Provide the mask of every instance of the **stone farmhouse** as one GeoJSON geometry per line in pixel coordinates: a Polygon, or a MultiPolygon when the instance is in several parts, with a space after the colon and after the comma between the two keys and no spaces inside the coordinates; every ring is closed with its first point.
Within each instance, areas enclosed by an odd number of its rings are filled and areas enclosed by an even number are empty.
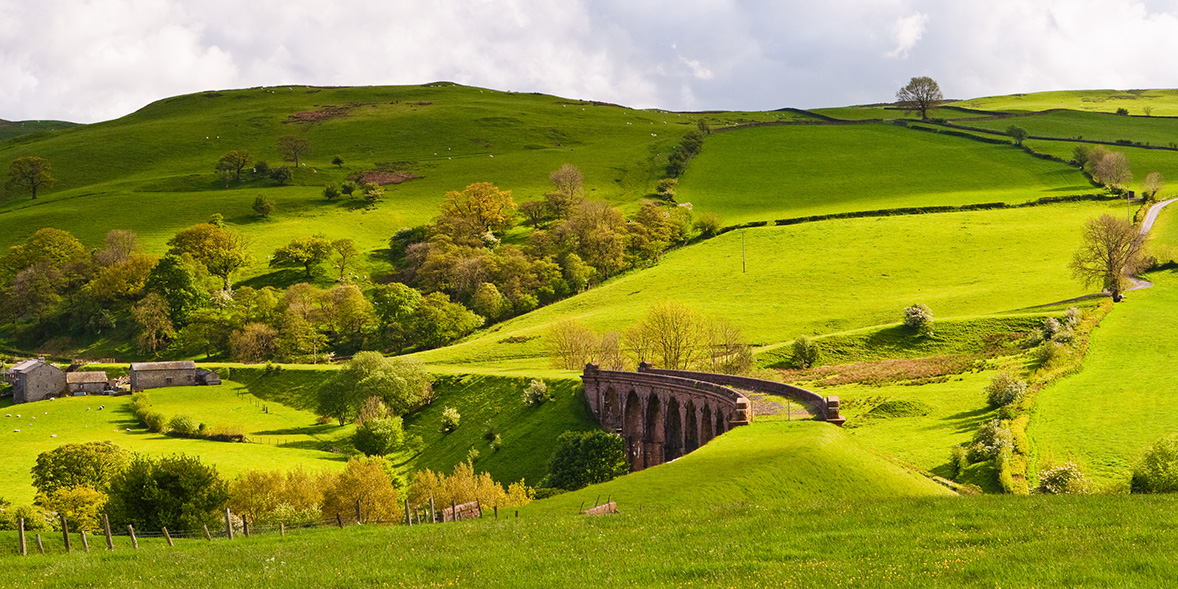
{"type": "Polygon", "coordinates": [[[194,361],[174,361],[166,362],[132,363],[129,378],[131,391],[140,391],[145,389],[172,386],[192,386],[197,384],[196,375],[197,369],[194,361]]]}
{"type": "Polygon", "coordinates": [[[66,373],[66,379],[69,393],[74,395],[87,394],[100,394],[111,388],[105,371],[77,371],[66,373]]]}
{"type": "Polygon", "coordinates": [[[13,387],[14,403],[21,403],[37,401],[66,394],[67,388],[66,372],[40,359],[34,359],[18,363],[8,370],[9,380],[13,387]]]}

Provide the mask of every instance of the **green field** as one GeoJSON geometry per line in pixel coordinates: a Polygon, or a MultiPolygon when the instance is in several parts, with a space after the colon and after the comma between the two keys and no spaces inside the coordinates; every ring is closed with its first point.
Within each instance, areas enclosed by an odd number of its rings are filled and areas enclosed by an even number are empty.
{"type": "Polygon", "coordinates": [[[1020,203],[1044,197],[1097,192],[1077,170],[1063,164],[1033,159],[1013,147],[985,144],[960,138],[913,131],[892,125],[876,124],[845,126],[762,127],[712,135],[681,180],[677,201],[691,203],[697,211],[717,212],[726,224],[878,209],[999,202],[1020,203]]]}
{"type": "Polygon", "coordinates": [[[1007,313],[1087,293],[1066,268],[1084,222],[1106,211],[1121,211],[1116,203],[1074,203],[1003,210],[840,220],[735,231],[667,254],[656,267],[634,272],[574,297],[500,324],[466,342],[416,355],[428,363],[528,374],[547,367],[542,337],[548,325],[563,317],[577,318],[599,331],[620,330],[637,321],[652,302],[668,298],[685,302],[709,316],[727,318],[741,326],[750,342],[761,346],[791,341],[799,335],[839,332],[900,321],[902,308],[919,301],[931,307],[937,317],[943,318],[1007,313]],[[742,272],[742,247],[747,270],[742,272]]]}
{"type": "Polygon", "coordinates": [[[1171,89],[1150,89],[1146,90],[1072,90],[1009,95],[969,99],[949,103],[953,106],[994,111],[1033,112],[1051,109],[1065,109],[1084,111],[1113,113],[1119,108],[1126,108],[1131,115],[1144,115],[1144,108],[1148,106],[1153,108],[1152,114],[1159,116],[1178,116],[1178,91],[1171,89]]]}

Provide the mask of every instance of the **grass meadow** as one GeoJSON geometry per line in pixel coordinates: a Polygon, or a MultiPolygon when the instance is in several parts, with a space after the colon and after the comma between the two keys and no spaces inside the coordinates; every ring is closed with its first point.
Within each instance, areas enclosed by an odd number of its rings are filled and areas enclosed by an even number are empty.
{"type": "Polygon", "coordinates": [[[708,316],[726,318],[741,326],[748,340],[759,347],[791,341],[799,335],[819,335],[899,322],[903,308],[919,301],[929,306],[938,318],[969,317],[1012,312],[1085,294],[1088,290],[1072,279],[1067,267],[1085,221],[1106,211],[1118,211],[1117,204],[1088,202],[990,211],[838,220],[735,231],[666,254],[657,266],[625,275],[582,294],[497,325],[456,345],[417,354],[424,362],[466,370],[492,369],[520,374],[549,368],[543,337],[548,325],[562,318],[577,318],[598,331],[620,330],[637,321],[654,301],[672,299],[687,303],[708,316]]]}
{"type": "Polygon", "coordinates": [[[1010,146],[985,144],[961,138],[918,132],[884,123],[846,126],[784,126],[747,129],[712,135],[681,180],[676,200],[692,203],[696,210],[716,212],[726,224],[878,209],[999,202],[1020,203],[1043,197],[1090,193],[1096,191],[1076,169],[1060,163],[1034,159],[1010,146]]]}
{"type": "Polygon", "coordinates": [[[1113,113],[1119,108],[1125,108],[1132,115],[1145,115],[1144,107],[1151,107],[1153,116],[1178,116],[1178,90],[1170,89],[1127,90],[1094,89],[1090,90],[1071,90],[975,98],[953,102],[948,105],[983,110],[1021,112],[1035,112],[1052,109],[1068,109],[1078,111],[1113,113]]]}

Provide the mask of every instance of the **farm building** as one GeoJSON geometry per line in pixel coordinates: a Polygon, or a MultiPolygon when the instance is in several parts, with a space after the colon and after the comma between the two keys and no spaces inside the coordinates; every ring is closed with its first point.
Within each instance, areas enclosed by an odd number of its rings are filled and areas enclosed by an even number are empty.
{"type": "Polygon", "coordinates": [[[25,361],[14,365],[9,371],[9,379],[13,387],[14,403],[22,403],[43,400],[47,398],[65,394],[67,389],[66,373],[60,369],[39,359],[25,361]]]}
{"type": "Polygon", "coordinates": [[[131,390],[138,391],[146,389],[173,386],[192,386],[196,384],[196,364],[191,361],[174,361],[168,362],[133,363],[132,362],[129,375],[131,390]]]}
{"type": "Polygon", "coordinates": [[[66,380],[68,387],[69,393],[74,394],[82,393],[95,394],[99,394],[109,388],[109,383],[105,371],[76,371],[66,373],[66,380]]]}
{"type": "Polygon", "coordinates": [[[196,376],[197,384],[204,385],[217,385],[221,384],[221,379],[218,373],[207,369],[197,369],[196,376]]]}

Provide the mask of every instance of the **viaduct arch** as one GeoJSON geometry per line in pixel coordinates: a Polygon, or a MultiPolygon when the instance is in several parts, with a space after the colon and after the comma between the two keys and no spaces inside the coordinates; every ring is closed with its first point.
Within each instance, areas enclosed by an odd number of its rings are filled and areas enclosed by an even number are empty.
{"type": "Polygon", "coordinates": [[[748,424],[753,418],[750,400],[735,388],[786,396],[805,404],[817,418],[841,425],[837,397],[826,397],[786,384],[721,374],[655,369],[644,361],[637,372],[600,370],[596,364],[587,364],[582,377],[586,398],[598,422],[604,429],[618,433],[625,439],[632,472],[673,460],[692,451],[732,428],[748,424]]]}

